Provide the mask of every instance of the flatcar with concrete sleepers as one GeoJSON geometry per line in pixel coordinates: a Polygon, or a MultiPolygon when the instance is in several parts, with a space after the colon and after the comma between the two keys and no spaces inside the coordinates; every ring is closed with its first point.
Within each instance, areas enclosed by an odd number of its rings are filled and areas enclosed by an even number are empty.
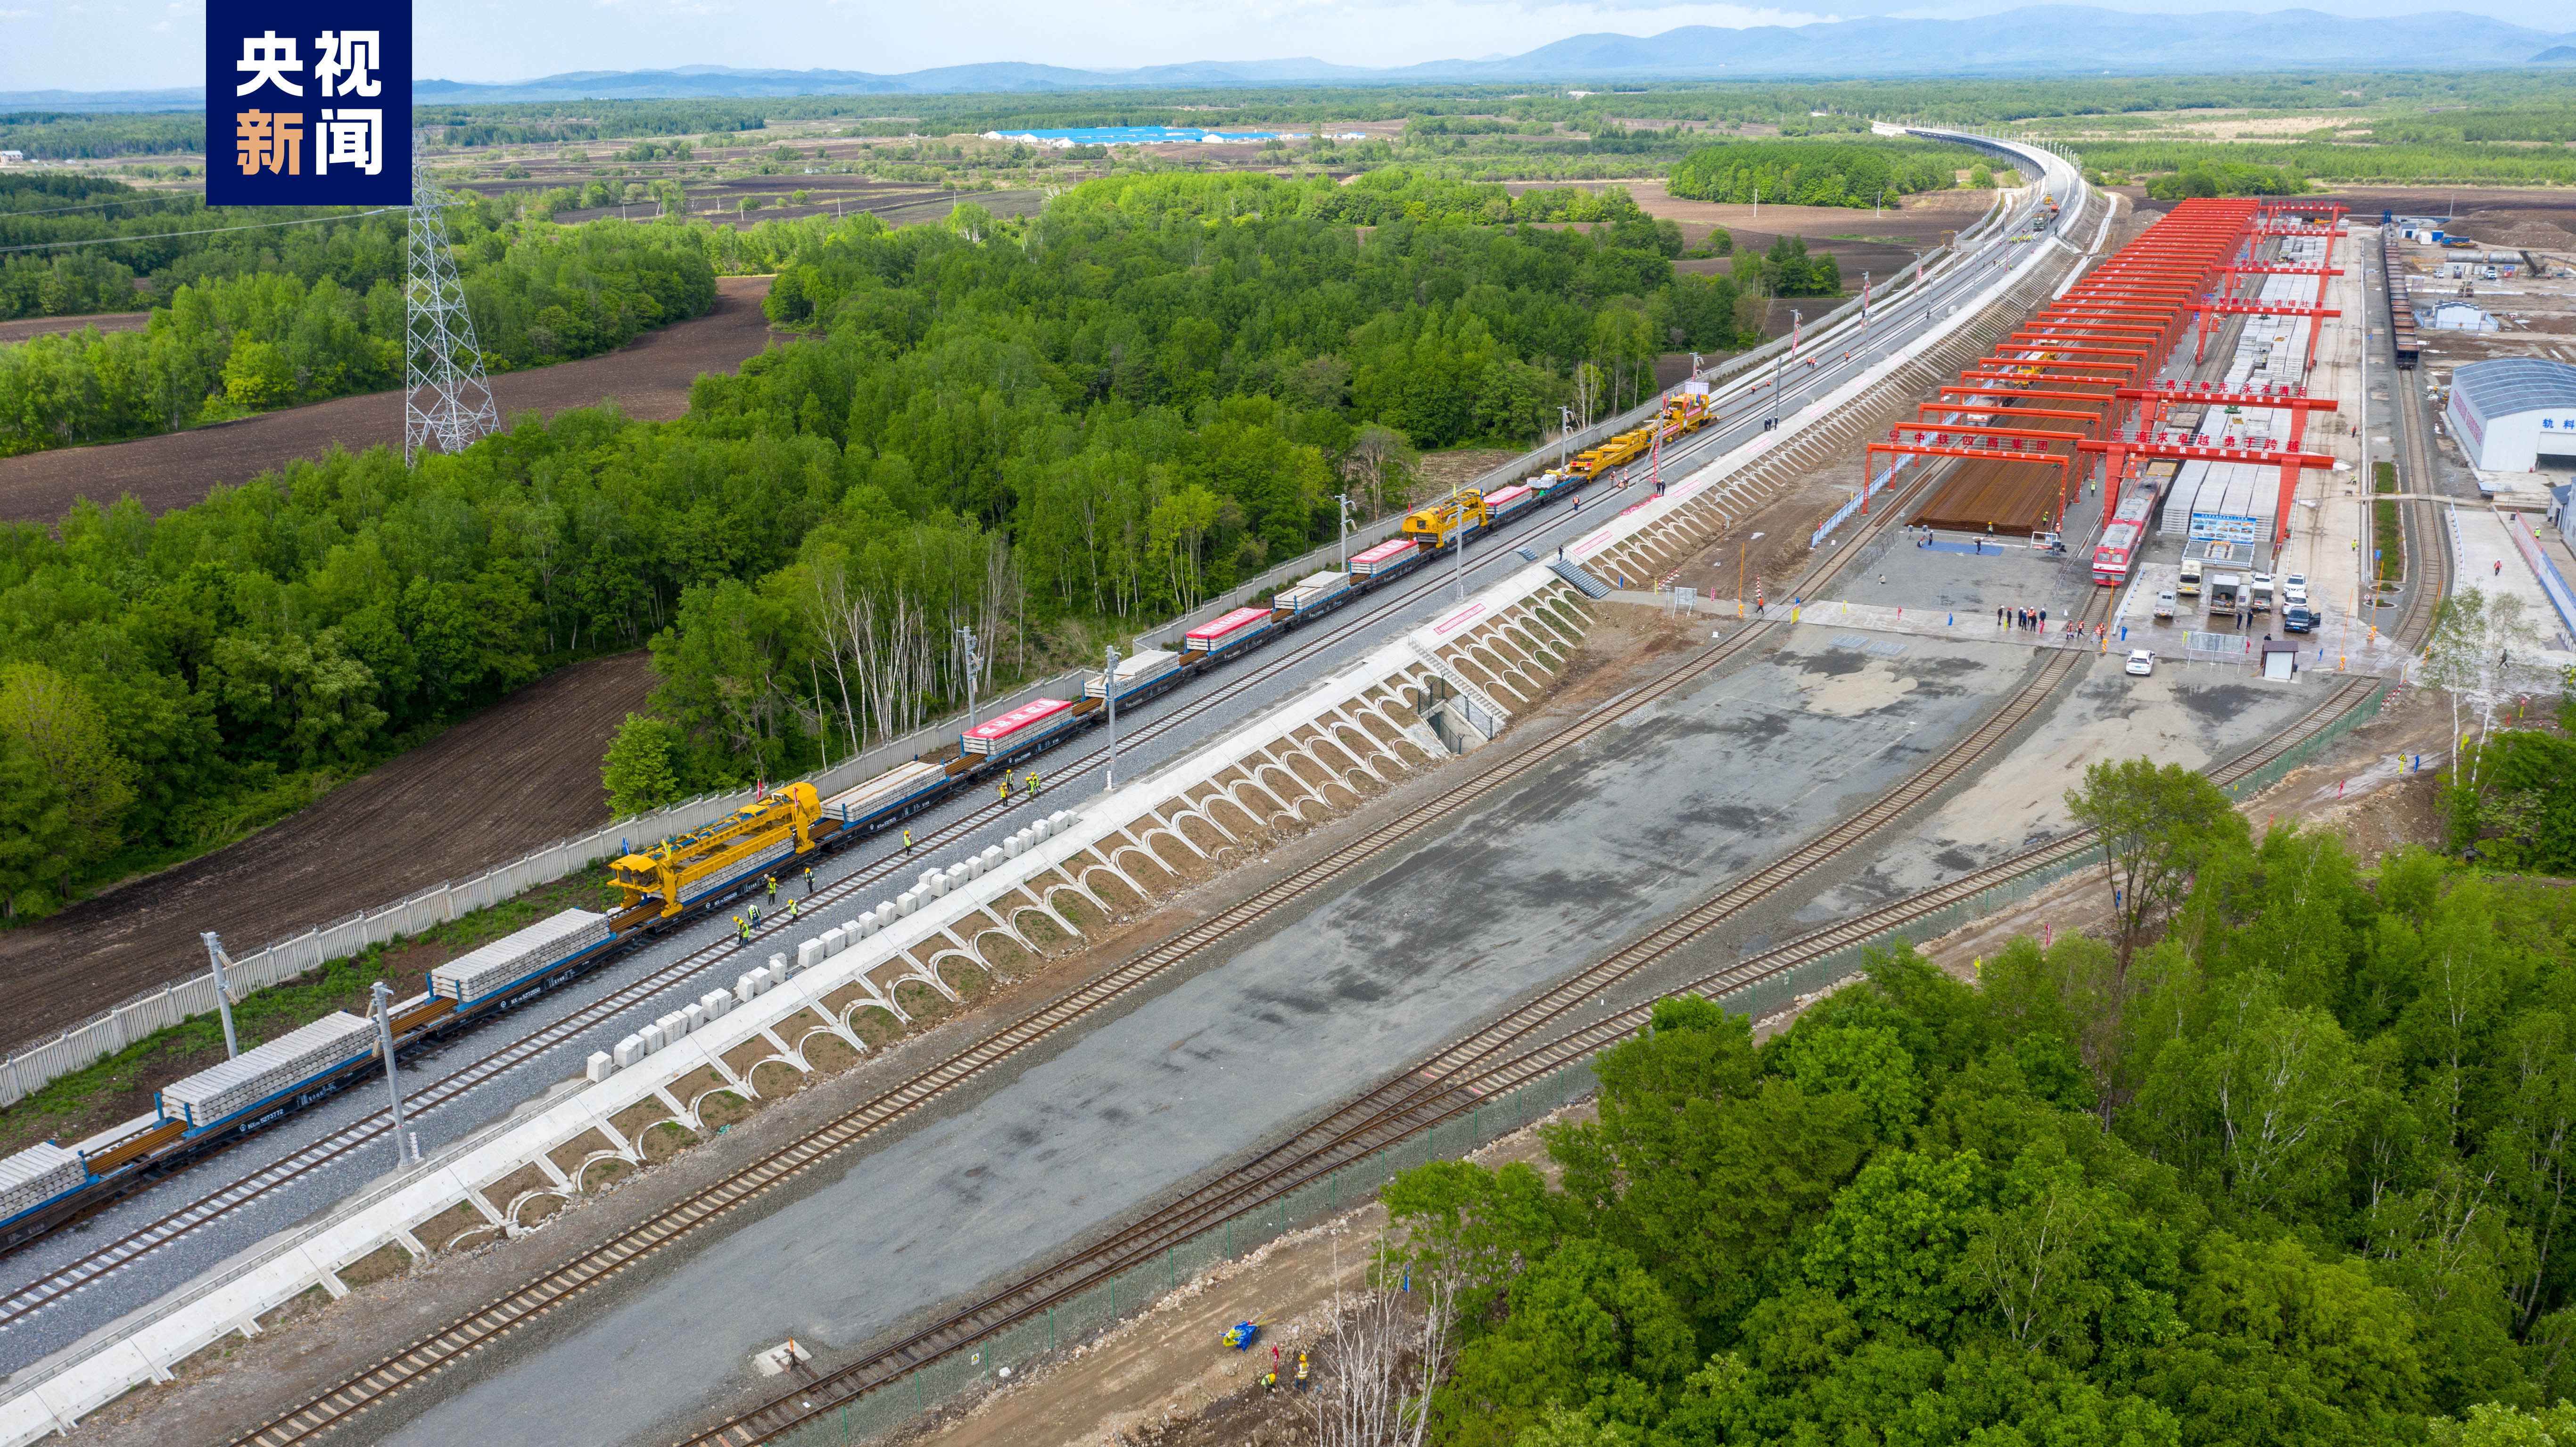
{"type": "MultiPolygon", "coordinates": [[[[1121,709],[1173,690],[1419,568],[1460,540],[1453,518],[1449,528],[1402,535],[1352,555],[1345,570],[1310,575],[1261,606],[1240,609],[1120,664],[1114,681],[1094,673],[1079,701],[1044,700],[962,733],[956,742],[822,800],[810,784],[791,784],[696,830],[629,850],[611,864],[623,903],[611,913],[568,909],[433,970],[429,991],[391,1006],[388,1026],[397,1058],[549,992],[678,927],[707,918],[779,876],[974,789],[1106,719],[1110,686],[1121,709]]],[[[165,1089],[161,1108],[70,1146],[48,1140],[0,1159],[0,1253],[37,1239],[383,1069],[376,1022],[341,1014],[270,1043],[294,1051],[318,1028],[354,1053],[320,1059],[307,1075],[288,1070],[258,1096],[193,1094],[195,1077],[165,1089]]],[[[1556,469],[1487,497],[1471,492],[1470,532],[1482,532],[1574,494],[1612,463],[1556,469]]],[[[1646,452],[1658,427],[1692,431],[1709,417],[1671,408],[1656,422],[1621,435],[1585,457],[1631,459],[1646,452]]],[[[216,1069],[256,1074],[264,1045],[216,1069]]]]}

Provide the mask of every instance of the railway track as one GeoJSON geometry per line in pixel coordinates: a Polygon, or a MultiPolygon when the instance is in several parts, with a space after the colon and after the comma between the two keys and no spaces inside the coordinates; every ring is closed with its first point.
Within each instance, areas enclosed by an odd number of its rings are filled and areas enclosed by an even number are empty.
{"type": "MultiPolygon", "coordinates": [[[[392,1128],[391,1112],[379,1109],[93,1249],[76,1259],[0,1296],[0,1333],[6,1333],[45,1310],[170,1244],[383,1141],[392,1128]]],[[[566,1016],[410,1090],[405,1101],[415,1120],[587,1033],[738,954],[756,958],[760,948],[807,928],[802,921],[778,919],[756,930],[749,946],[728,938],[710,943],[584,1004],[566,1016]]],[[[1337,623],[1122,737],[1129,748],[1168,734],[1386,620],[1387,615],[1453,585],[1454,574],[1435,561],[1368,611],[1337,623]]],[[[843,904],[897,875],[910,864],[970,837],[1003,816],[1008,806],[985,801],[916,841],[913,851],[891,853],[819,888],[805,903],[818,908],[843,904]]],[[[1731,519],[1768,501],[1832,442],[1804,434],[1788,450],[1762,459],[1728,484],[1725,512],[1731,519]]],[[[1729,451],[1728,433],[1776,405],[1763,387],[1748,384],[1740,406],[1666,457],[1678,474],[1703,465],[1710,450],[1729,451]]],[[[1580,514],[1550,512],[1533,515],[1534,526],[1491,538],[1482,557],[1470,557],[1465,571],[1478,574],[1516,555],[1508,540],[1580,514]]],[[[1106,760],[1106,746],[1090,748],[1055,771],[1076,778],[1106,760]]],[[[1810,577],[1832,570],[1845,550],[1838,548],[1810,577]]]]}
{"type": "MultiPolygon", "coordinates": [[[[1415,833],[1481,800],[1649,704],[1696,681],[1773,631],[1773,621],[1756,621],[1676,665],[1654,680],[1440,799],[1360,838],[908,1079],[835,1120],[567,1264],[501,1297],[239,1439],[240,1447],[277,1447],[311,1440],[587,1289],[902,1118],[923,1103],[977,1079],[1147,984],[1190,956],[1225,940],[1415,833]]],[[[1812,565],[1799,587],[1810,587],[1880,535],[1904,509],[1901,494],[1873,522],[1812,565]]],[[[1416,586],[1442,587],[1443,577],[1416,586]]]]}
{"type": "MultiPolygon", "coordinates": [[[[1683,661],[1607,710],[1585,717],[1504,764],[1398,820],[1391,821],[915,1075],[817,1130],[534,1281],[525,1284],[237,1440],[242,1447],[279,1447],[312,1440],[587,1289],[901,1119],[923,1104],[992,1072],[1205,950],[1223,943],[1397,844],[1507,786],[1646,706],[1695,682],[1773,631],[1773,621],[1756,621],[1683,661]]],[[[1959,775],[1974,757],[1953,753],[1857,817],[1729,890],[1718,913],[1704,905],[1681,934],[1657,931],[1666,951],[1836,855],[1959,775]]],[[[2069,650],[2044,661],[2036,678],[1974,734],[1980,754],[2020,725],[2085,656],[2069,650]]],[[[1928,475],[1891,500],[1878,519],[1813,564],[1799,586],[1805,590],[1884,533],[1928,475]]],[[[1572,1009],[1610,983],[1664,951],[1628,955],[1588,986],[1560,986],[1548,1015],[1572,1009]]]]}
{"type": "MultiPolygon", "coordinates": [[[[830,1416],[851,1400],[1134,1269],[1229,1218],[1261,1208],[1403,1139],[1463,1115],[1501,1094],[1589,1057],[1645,1027],[1653,1002],[1631,1005],[1557,1034],[1545,1034],[1615,983],[1668,958],[1740,910],[1739,884],[1346,1105],[1290,1139],[1115,1235],[738,1418],[684,1440],[680,1447],[753,1447],[830,1416]],[[1543,1034],[1542,1042],[1506,1056],[1511,1047],[1543,1034]]],[[[2060,838],[1875,910],[1826,927],[1666,992],[1718,999],[1865,944],[1976,898],[1987,890],[2080,856],[2094,847],[2089,831],[2060,838]]],[[[2289,731],[2211,774],[2221,784],[2246,777],[2329,727],[2376,685],[2370,680],[2348,680],[2289,731]]]]}
{"type": "MultiPolygon", "coordinates": [[[[161,1248],[289,1185],[383,1141],[393,1126],[390,1110],[377,1110],[0,1296],[0,1334],[161,1248]]],[[[739,954],[756,959],[761,948],[817,925],[777,916],[755,931],[750,945],[728,938],[708,944],[613,990],[551,1023],[407,1092],[405,1102],[414,1121],[739,954]]],[[[1209,692],[1122,735],[1129,749],[1165,735],[1344,642],[1397,610],[1452,584],[1450,575],[1433,562],[1425,574],[1384,597],[1379,607],[1334,625],[1209,692]]],[[[910,864],[969,837],[1003,816],[1009,806],[985,801],[916,841],[913,852],[895,851],[819,888],[804,904],[816,908],[846,904],[898,874],[910,864]]],[[[1088,749],[1062,771],[1077,777],[1107,759],[1106,746],[1088,749]]],[[[1470,573],[1495,565],[1495,554],[1469,560],[1470,573]]]]}

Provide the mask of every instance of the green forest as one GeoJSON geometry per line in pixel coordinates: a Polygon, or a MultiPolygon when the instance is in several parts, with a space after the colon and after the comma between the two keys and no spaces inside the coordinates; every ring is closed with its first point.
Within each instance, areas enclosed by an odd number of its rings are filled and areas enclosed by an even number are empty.
{"type": "Polygon", "coordinates": [[[1650,1030],[1597,1056],[1598,1117],[1546,1129],[1555,1185],[1527,1165],[1430,1164],[1389,1185],[1389,1278],[1455,1321],[1455,1359],[1430,1403],[1436,1440],[1462,1447],[1764,1443],[2331,1447],[2357,1443],[2543,1444],[2541,1410],[2576,1395],[2576,1253],[2560,1249],[2558,1228],[2576,1224],[2576,897],[2542,882],[2486,877],[2413,849],[2364,869],[2332,835],[2278,826],[2256,839],[2217,788],[2183,769],[2140,760],[2096,765],[2069,804],[2108,830],[2095,888],[2124,887],[2115,938],[2016,939],[1963,983],[1900,947],[1760,1044],[1746,1019],[1688,995],[1658,1004],[1650,1030]]]}
{"type": "Polygon", "coordinates": [[[1958,172],[1980,165],[1984,154],[1966,147],[1915,141],[1852,140],[1848,141],[1746,141],[1707,146],[1693,151],[1673,167],[1667,183],[1671,194],[1694,199],[1742,204],[1763,200],[1787,204],[1870,208],[1915,192],[1952,187],[1958,172]]]}
{"type": "Polygon", "coordinates": [[[2384,144],[2352,140],[2216,141],[2140,139],[2136,140],[2085,140],[2078,147],[2085,165],[2107,171],[2134,173],[2181,172],[2205,168],[2236,167],[2260,168],[2305,182],[2331,184],[2415,184],[2576,185],[2576,154],[2557,147],[2441,141],[2404,141],[2384,144]]]}
{"type": "MultiPolygon", "coordinates": [[[[174,284],[144,329],[103,333],[91,327],[0,346],[0,456],[160,432],[400,384],[403,372],[404,215],[392,214],[246,233],[256,241],[192,249],[159,269],[174,284]]],[[[688,229],[605,222],[570,228],[502,220],[488,206],[466,204],[451,213],[458,265],[487,365],[497,372],[613,350],[651,327],[703,313],[715,302],[714,273],[703,242],[688,229]]],[[[121,264],[88,252],[44,262],[33,289],[41,305],[52,278],[82,276],[111,289],[120,284],[121,264]]],[[[20,273],[0,269],[0,287],[20,273]]]]}
{"type": "MultiPolygon", "coordinates": [[[[988,683],[1089,658],[1098,639],[1130,636],[1331,535],[1340,492],[1366,516],[1403,504],[1416,448],[1534,442],[1563,404],[1603,414],[1647,394],[1657,351],[1741,345],[1748,300],[1730,277],[1673,277],[1670,234],[1643,221],[1583,229],[1392,221],[1371,230],[1226,201],[1270,194],[1244,178],[1166,210],[1124,182],[1074,189],[1034,220],[998,221],[969,204],[943,225],[890,230],[873,218],[768,223],[739,233],[671,223],[608,229],[643,254],[775,268],[772,315],[813,334],[697,384],[689,416],[663,424],[571,411],[409,470],[385,451],[323,457],[155,518],[128,501],[0,533],[0,775],[0,915],[43,913],[98,879],[228,840],[435,727],[574,657],[651,643],[661,683],[652,707],[620,736],[617,805],[626,812],[702,787],[786,775],[915,726],[964,692],[953,630],[977,629],[988,683]]],[[[495,252],[583,245],[593,228],[476,237],[495,252]]],[[[251,278],[290,296],[300,281],[251,278]]]]}

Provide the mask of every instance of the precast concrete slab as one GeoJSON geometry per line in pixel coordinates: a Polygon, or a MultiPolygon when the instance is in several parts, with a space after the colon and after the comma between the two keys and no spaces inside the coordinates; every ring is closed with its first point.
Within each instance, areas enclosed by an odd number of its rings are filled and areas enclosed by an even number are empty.
{"type": "Polygon", "coordinates": [[[782,1337],[847,1349],[1004,1267],[1034,1260],[1147,1205],[1205,1167],[1254,1147],[1589,960],[1896,784],[1972,728],[2028,675],[2029,651],[1928,639],[1838,647],[1824,630],[1798,629],[1768,652],[1661,702],[1531,773],[1449,826],[1392,850],[1302,909],[1282,910],[1266,933],[994,1085],[988,1094],[878,1149],[580,1318],[493,1349],[392,1433],[392,1442],[567,1446],[664,1437],[744,1384],[749,1355],[782,1337]],[[580,1383],[580,1411],[565,1411],[563,1383],[580,1383]]]}

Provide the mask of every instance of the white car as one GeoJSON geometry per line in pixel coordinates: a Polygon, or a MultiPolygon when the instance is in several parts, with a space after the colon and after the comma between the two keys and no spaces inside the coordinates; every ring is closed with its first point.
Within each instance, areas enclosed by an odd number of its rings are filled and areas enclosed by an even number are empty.
{"type": "Polygon", "coordinates": [[[2129,652],[2125,664],[2125,673],[2136,676],[2150,676],[2155,668],[2156,656],[2151,650],[2137,649],[2129,652]]]}
{"type": "Polygon", "coordinates": [[[2282,582],[2282,601],[2288,605],[2305,605],[2309,602],[2308,581],[2304,574],[2293,573],[2285,576],[2282,582]]]}

